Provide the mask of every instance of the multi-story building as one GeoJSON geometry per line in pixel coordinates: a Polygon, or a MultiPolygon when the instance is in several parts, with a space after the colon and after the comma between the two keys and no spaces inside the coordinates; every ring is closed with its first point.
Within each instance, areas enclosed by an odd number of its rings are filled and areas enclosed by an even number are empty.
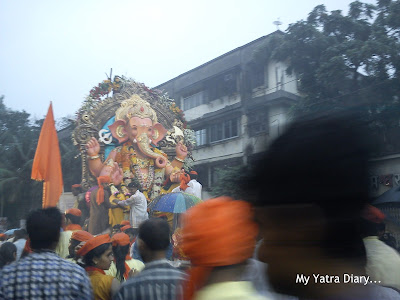
{"type": "Polygon", "coordinates": [[[284,33],[277,31],[235,49],[178,76],[154,88],[167,92],[173,98],[184,112],[189,125],[196,133],[197,145],[193,153],[195,168],[199,174],[199,180],[205,189],[212,187],[217,178],[216,169],[220,168],[248,163],[269,144],[271,140],[282,132],[288,120],[288,108],[299,99],[297,92],[297,81],[295,77],[285,74],[286,66],[280,62],[257,63],[254,57],[254,53],[270,36],[284,33]]]}

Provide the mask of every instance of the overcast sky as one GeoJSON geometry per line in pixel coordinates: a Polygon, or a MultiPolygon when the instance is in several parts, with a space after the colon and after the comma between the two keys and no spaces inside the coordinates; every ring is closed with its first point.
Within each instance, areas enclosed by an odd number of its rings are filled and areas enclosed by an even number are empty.
{"type": "MultiPolygon", "coordinates": [[[[66,0],[62,1],[48,0],[0,0],[0,95],[4,95],[6,107],[16,110],[25,110],[36,118],[44,118],[51,100],[56,118],[74,115],[91,88],[106,78],[106,74],[113,68],[113,75],[123,75],[130,77],[151,87],[156,86],[216,57],[276,30],[272,22],[278,19],[283,23],[279,28],[284,31],[289,24],[305,18],[314,7],[324,3],[329,11],[339,9],[347,13],[350,1],[344,0],[284,0],[278,1],[256,0],[203,0],[199,1],[161,0],[156,1],[116,0],[112,1],[92,0],[66,0]]],[[[368,0],[363,2],[374,3],[376,1],[368,0]]]]}

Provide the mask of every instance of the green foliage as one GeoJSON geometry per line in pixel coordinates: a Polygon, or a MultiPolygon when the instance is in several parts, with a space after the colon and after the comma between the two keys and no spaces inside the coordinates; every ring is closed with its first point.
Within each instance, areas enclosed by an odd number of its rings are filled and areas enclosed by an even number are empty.
{"type": "Polygon", "coordinates": [[[61,129],[58,133],[60,149],[61,156],[62,162],[62,168],[64,187],[64,192],[70,192],[72,184],[80,184],[82,175],[81,162],[80,154],[77,147],[73,143],[71,137],[72,132],[75,126],[75,122],[71,120],[65,122],[65,128],[61,129]]]}
{"type": "Polygon", "coordinates": [[[392,137],[399,130],[400,110],[399,98],[400,94],[400,1],[385,0],[373,5],[356,1],[350,4],[348,14],[344,15],[340,10],[327,12],[324,5],[317,6],[309,14],[307,20],[302,20],[290,25],[286,34],[273,36],[266,44],[255,53],[255,60],[260,63],[265,63],[271,60],[287,62],[287,73],[295,73],[299,80],[298,88],[303,99],[292,108],[293,117],[338,111],[354,110],[363,117],[370,125],[373,134],[382,138],[386,145],[386,152],[396,149],[400,150],[399,135],[392,137]],[[395,143],[388,143],[390,139],[395,143]]]}
{"type": "Polygon", "coordinates": [[[240,166],[236,166],[224,168],[220,168],[216,170],[216,175],[217,179],[212,189],[211,194],[216,197],[226,195],[224,196],[229,196],[235,199],[240,199],[244,197],[245,190],[243,192],[242,185],[243,181],[247,179],[249,174],[248,167],[243,165],[238,165],[240,166]]]}
{"type": "MultiPolygon", "coordinates": [[[[42,183],[31,179],[31,175],[32,165],[42,124],[44,120],[39,120],[32,123],[29,119],[30,115],[24,111],[15,111],[7,108],[3,103],[4,96],[0,96],[0,153],[1,157],[0,164],[0,216],[6,216],[10,219],[13,226],[18,226],[18,219],[24,218],[28,211],[35,208],[41,207],[42,199],[42,183]]],[[[63,118],[60,123],[63,128],[59,133],[59,141],[62,160],[63,173],[65,190],[70,190],[71,185],[75,183],[79,183],[81,179],[81,172],[80,159],[74,158],[78,155],[78,151],[71,141],[71,134],[73,126],[73,122],[63,118]]]]}
{"type": "Polygon", "coordinates": [[[30,124],[29,118],[29,114],[24,111],[20,112],[11,110],[5,107],[3,102],[4,96],[0,97],[0,125],[1,129],[0,142],[0,153],[1,157],[0,164],[0,194],[1,212],[3,216],[6,216],[14,220],[24,217],[24,213],[28,210],[40,206],[42,189],[41,184],[30,179],[32,165],[38,138],[41,128],[30,124]]]}

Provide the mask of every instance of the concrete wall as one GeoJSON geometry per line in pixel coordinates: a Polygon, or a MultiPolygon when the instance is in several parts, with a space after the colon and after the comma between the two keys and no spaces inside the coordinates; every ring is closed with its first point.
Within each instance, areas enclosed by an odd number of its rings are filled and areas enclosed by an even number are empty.
{"type": "Polygon", "coordinates": [[[227,106],[240,102],[240,96],[237,94],[230,96],[225,96],[219,99],[214,100],[207,104],[203,104],[194,108],[187,110],[184,111],[185,117],[187,121],[191,121],[202,117],[204,114],[217,111],[227,106]]]}
{"type": "Polygon", "coordinates": [[[219,160],[231,158],[241,156],[243,155],[243,145],[242,141],[241,136],[229,139],[217,142],[206,147],[202,147],[193,151],[193,157],[195,160],[195,164],[200,164],[208,162],[219,161],[219,160]]]}

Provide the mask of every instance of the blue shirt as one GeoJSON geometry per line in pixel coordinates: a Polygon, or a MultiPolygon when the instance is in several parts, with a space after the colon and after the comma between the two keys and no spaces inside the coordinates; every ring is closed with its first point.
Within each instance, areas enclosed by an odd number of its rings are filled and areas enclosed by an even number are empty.
{"type": "Polygon", "coordinates": [[[158,260],[145,264],[145,267],[139,274],[123,283],[117,295],[112,299],[119,300],[127,299],[144,300],[150,299],[157,300],[183,300],[183,285],[186,278],[186,274],[170,265],[166,259],[158,260]]]}
{"type": "Polygon", "coordinates": [[[43,251],[45,252],[32,253],[16,262],[6,266],[0,270],[0,299],[44,299],[48,300],[69,299],[81,299],[79,300],[93,299],[91,284],[85,270],[78,265],[61,258],[52,251],[43,251]]]}

